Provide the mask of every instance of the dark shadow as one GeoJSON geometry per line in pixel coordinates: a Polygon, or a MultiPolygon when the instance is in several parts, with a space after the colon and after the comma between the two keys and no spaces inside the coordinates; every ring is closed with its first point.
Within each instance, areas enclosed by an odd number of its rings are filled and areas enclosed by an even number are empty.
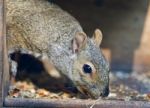
{"type": "Polygon", "coordinates": [[[36,86],[39,88],[43,88],[49,91],[54,92],[58,92],[62,91],[75,93],[78,90],[74,87],[73,86],[73,82],[66,76],[63,73],[59,72],[60,76],[59,78],[52,76],[46,71],[44,67],[42,62],[33,56],[31,55],[25,54],[21,54],[17,52],[10,54],[11,59],[17,62],[18,64],[17,70],[16,81],[30,81],[36,86]]]}
{"type": "Polygon", "coordinates": [[[94,0],[55,0],[56,4],[58,4],[60,7],[68,12],[78,20],[86,33],[91,37],[95,28],[99,28],[102,30],[104,37],[101,47],[104,49],[106,49],[110,50],[111,54],[110,62],[112,70],[119,71],[133,72],[133,69],[134,53],[139,46],[140,44],[141,37],[143,30],[145,19],[149,2],[149,0],[106,0],[99,6],[94,5],[94,0]]]}

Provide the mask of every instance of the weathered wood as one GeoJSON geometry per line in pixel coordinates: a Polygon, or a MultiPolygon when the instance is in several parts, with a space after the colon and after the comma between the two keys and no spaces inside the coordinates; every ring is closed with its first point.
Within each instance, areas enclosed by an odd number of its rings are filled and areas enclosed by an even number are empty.
{"type": "Polygon", "coordinates": [[[4,15],[3,16],[4,12],[3,8],[4,10],[3,4],[3,0],[0,0],[0,106],[1,108],[3,103],[2,98],[2,81],[3,69],[2,71],[3,63],[2,61],[3,57],[3,24],[4,20],[3,22],[4,19],[3,17],[4,15]]]}
{"type": "Polygon", "coordinates": [[[6,45],[7,47],[6,42],[6,23],[5,19],[6,21],[5,12],[6,14],[5,9],[5,0],[3,0],[3,5],[4,5],[3,9],[4,7],[3,21],[3,80],[2,78],[3,82],[3,84],[2,82],[3,86],[2,93],[4,95],[2,95],[4,99],[7,95],[9,86],[10,78],[9,70],[8,57],[7,49],[6,45]]]}
{"type": "Polygon", "coordinates": [[[18,99],[20,98],[12,99],[6,98],[4,103],[6,107],[12,107],[10,106],[21,107],[35,107],[46,108],[44,107],[57,108],[59,107],[64,108],[91,108],[89,107],[95,103],[96,104],[92,107],[95,108],[150,108],[150,102],[138,101],[116,101],[110,100],[112,101],[108,100],[100,100],[97,102],[94,100],[84,100],[76,99],[60,100],[43,99],[18,99]]]}
{"type": "Polygon", "coordinates": [[[0,107],[4,106],[3,105],[4,99],[6,97],[9,85],[9,72],[8,59],[7,55],[6,40],[6,23],[5,18],[6,20],[5,15],[5,0],[0,0],[0,89],[1,87],[0,92],[0,107]]]}

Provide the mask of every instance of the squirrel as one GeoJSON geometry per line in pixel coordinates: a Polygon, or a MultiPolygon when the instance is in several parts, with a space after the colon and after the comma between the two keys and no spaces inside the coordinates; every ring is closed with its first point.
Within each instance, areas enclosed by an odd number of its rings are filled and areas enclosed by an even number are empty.
{"type": "MultiPolygon", "coordinates": [[[[78,21],[68,13],[55,4],[51,3],[46,0],[6,0],[6,32],[7,44],[9,55],[14,51],[11,49],[19,49],[21,53],[25,53],[33,55],[40,58],[46,69],[50,75],[54,74],[54,76],[59,77],[59,72],[68,77],[72,82],[72,86],[74,86],[83,94],[88,96],[92,98],[96,98],[108,96],[109,92],[109,63],[108,63],[99,47],[102,41],[102,32],[98,29],[95,30],[91,38],[86,35],[78,21]],[[45,55],[47,58],[47,60],[42,57],[39,55],[45,55]],[[55,71],[51,72],[51,69],[55,71]]],[[[15,63],[16,67],[11,67],[12,72],[17,72],[16,68],[18,64],[15,63]]],[[[17,74],[15,73],[14,76],[17,74]]],[[[14,60],[9,60],[12,61],[14,60]]]]}

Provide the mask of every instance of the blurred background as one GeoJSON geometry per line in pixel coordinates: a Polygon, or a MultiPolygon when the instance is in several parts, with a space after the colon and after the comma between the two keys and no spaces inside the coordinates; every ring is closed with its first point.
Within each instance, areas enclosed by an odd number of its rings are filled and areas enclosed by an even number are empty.
{"type": "Polygon", "coordinates": [[[101,47],[105,56],[110,63],[111,70],[110,77],[110,92],[115,95],[115,100],[117,96],[117,98],[122,99],[131,99],[136,100],[145,99],[145,96],[150,96],[150,1],[148,0],[52,0],[57,4],[63,9],[67,11],[79,21],[84,30],[88,36],[92,36],[93,33],[96,28],[101,28],[103,35],[103,39],[101,47]]]}
{"type": "Polygon", "coordinates": [[[101,47],[103,50],[104,54],[106,57],[110,62],[111,69],[115,71],[120,71],[129,72],[135,71],[142,72],[146,72],[150,71],[150,35],[150,5],[149,0],[53,0],[57,4],[63,9],[70,13],[73,16],[78,20],[86,33],[90,36],[92,36],[94,29],[99,28],[102,30],[103,34],[103,39],[101,47]]]}

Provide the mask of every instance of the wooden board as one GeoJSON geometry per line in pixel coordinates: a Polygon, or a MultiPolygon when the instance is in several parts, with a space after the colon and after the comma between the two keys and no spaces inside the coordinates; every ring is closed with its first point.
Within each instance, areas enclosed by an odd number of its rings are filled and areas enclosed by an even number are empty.
{"type": "Polygon", "coordinates": [[[6,106],[7,107],[15,106],[20,108],[21,107],[36,107],[43,108],[47,107],[52,108],[90,108],[93,104],[93,107],[91,108],[150,108],[150,102],[134,101],[123,101],[107,100],[100,100],[97,102],[94,100],[84,100],[76,99],[60,100],[43,99],[9,99],[7,98],[4,103],[6,106]]]}
{"type": "Polygon", "coordinates": [[[9,85],[9,71],[7,51],[6,44],[6,25],[5,21],[6,23],[5,18],[6,20],[5,15],[5,2],[4,0],[0,0],[0,107],[4,106],[3,105],[4,99],[6,97],[9,85]]]}
{"type": "Polygon", "coordinates": [[[3,0],[0,0],[0,107],[2,107],[2,101],[3,103],[2,98],[2,70],[3,72],[2,67],[3,65],[2,60],[3,52],[2,54],[3,50],[2,51],[3,47],[3,40],[2,42],[3,38],[3,0]]]}

